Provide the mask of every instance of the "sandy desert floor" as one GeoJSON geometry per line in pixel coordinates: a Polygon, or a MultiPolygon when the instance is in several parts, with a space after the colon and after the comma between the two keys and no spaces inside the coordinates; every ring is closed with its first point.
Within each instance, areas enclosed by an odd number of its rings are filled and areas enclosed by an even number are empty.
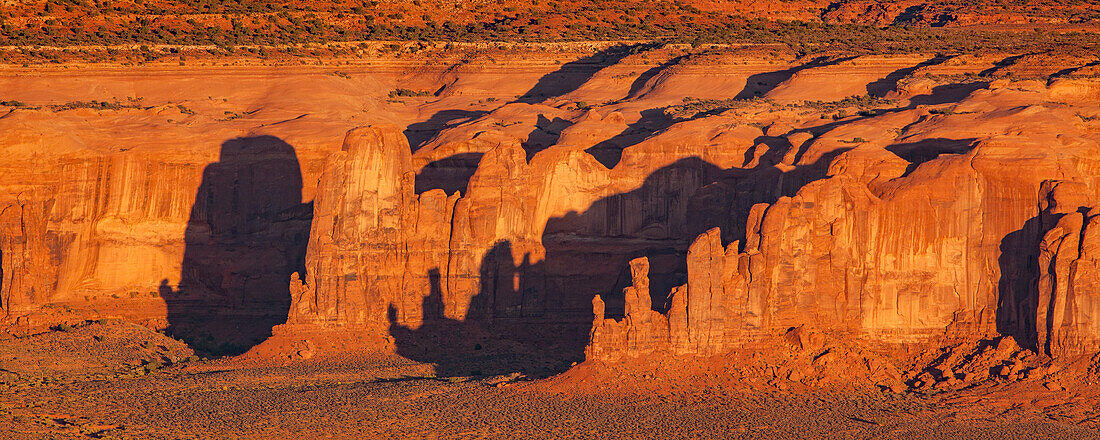
{"type": "Polygon", "coordinates": [[[25,439],[64,438],[174,439],[183,438],[607,438],[945,439],[980,438],[1017,439],[1054,438],[1100,438],[1100,413],[1094,405],[1096,393],[1090,388],[1048,390],[1041,382],[983,383],[960,389],[900,393],[849,387],[791,387],[751,390],[707,372],[688,372],[692,380],[671,377],[656,369],[648,373],[589,363],[549,378],[532,378],[517,373],[488,376],[435,376],[433,366],[386,354],[323,359],[287,364],[243,357],[202,361],[164,336],[119,320],[1,342],[0,353],[9,369],[22,364],[22,375],[7,370],[0,398],[0,437],[25,439]],[[53,362],[76,365],[65,358],[64,346],[76,347],[68,355],[102,362],[61,371],[48,367],[53,362]],[[89,357],[89,346],[100,347],[89,357]]]}
{"type": "Polygon", "coordinates": [[[784,438],[876,439],[973,438],[1029,439],[1042,438],[1099,438],[1096,415],[1086,418],[1074,413],[1072,405],[1048,405],[1040,393],[1033,400],[1004,405],[995,396],[1015,392],[1009,389],[955,392],[933,395],[815,391],[754,393],[709,389],[656,395],[624,393],[611,389],[604,393],[575,395],[545,390],[540,382],[511,381],[508,377],[467,378],[375,377],[393,367],[378,369],[365,366],[335,366],[324,368],[224,369],[204,364],[199,371],[171,371],[125,380],[60,383],[8,389],[0,399],[0,420],[7,438],[594,438],[784,438]]]}

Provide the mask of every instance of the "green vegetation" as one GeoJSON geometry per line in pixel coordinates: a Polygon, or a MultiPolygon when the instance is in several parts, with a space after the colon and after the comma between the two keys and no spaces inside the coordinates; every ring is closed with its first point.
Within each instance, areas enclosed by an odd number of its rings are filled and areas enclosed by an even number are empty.
{"type": "Polygon", "coordinates": [[[804,101],[803,106],[813,109],[826,112],[835,111],[845,108],[854,107],[865,110],[879,108],[891,108],[897,105],[897,101],[868,95],[854,95],[838,101],[804,101]]]}
{"type": "MultiPolygon", "coordinates": [[[[326,2],[275,0],[46,0],[39,2],[16,2],[0,14],[0,45],[26,48],[139,45],[134,61],[149,61],[166,56],[184,58],[177,47],[164,52],[163,46],[209,46],[213,52],[272,56],[265,47],[363,41],[545,42],[648,40],[692,45],[756,43],[788,46],[801,54],[831,49],[852,52],[972,52],[981,49],[1023,52],[1052,47],[1097,47],[1100,42],[1095,33],[1078,31],[1001,32],[929,26],[917,17],[898,17],[896,23],[916,26],[873,26],[851,23],[792,20],[777,21],[741,16],[738,12],[712,8],[703,9],[679,0],[611,0],[592,2],[498,0],[458,4],[444,1],[383,2],[379,0],[337,0],[326,2]]],[[[954,8],[989,7],[1004,8],[1021,17],[1044,17],[1039,22],[1090,23],[1100,19],[1100,12],[1087,8],[1053,5],[1039,9],[1013,6],[994,0],[977,0],[954,8]]],[[[830,19],[830,8],[806,1],[807,17],[830,19]]],[[[46,62],[62,62],[66,53],[41,52],[46,62]]],[[[314,49],[295,48],[296,56],[313,56],[314,49]]]]}
{"type": "Polygon", "coordinates": [[[52,327],[52,330],[60,332],[70,332],[74,330],[74,327],[73,327],[68,324],[62,323],[52,327]]]}
{"type": "Polygon", "coordinates": [[[144,374],[149,374],[157,370],[165,367],[164,363],[158,360],[154,360],[146,364],[142,367],[144,374]]]}
{"type": "Polygon", "coordinates": [[[229,121],[245,117],[254,113],[259,110],[251,110],[253,111],[242,112],[224,111],[225,118],[219,120],[221,121],[229,121]]]}
{"type": "Polygon", "coordinates": [[[684,98],[682,104],[665,108],[664,112],[673,119],[682,120],[723,113],[729,110],[779,108],[792,109],[801,109],[810,111],[821,112],[823,119],[827,113],[834,113],[833,119],[841,119],[849,116],[846,109],[853,108],[858,109],[859,115],[864,117],[877,115],[879,110],[897,108],[898,101],[867,95],[852,96],[836,101],[806,101],[781,105],[765,98],[757,97],[746,99],[699,99],[691,97],[684,98]]]}
{"type": "Polygon", "coordinates": [[[674,119],[691,119],[704,116],[718,114],[725,112],[725,111],[774,105],[774,103],[768,99],[757,97],[746,99],[700,99],[692,97],[685,97],[682,104],[669,107],[664,110],[665,113],[674,119]]]}
{"type": "Polygon", "coordinates": [[[388,96],[392,99],[394,98],[407,97],[420,97],[429,96],[433,94],[429,91],[421,90],[414,90],[402,88],[398,88],[389,92],[388,96]]]}
{"type": "MultiPolygon", "coordinates": [[[[116,110],[142,108],[138,103],[141,99],[131,99],[129,103],[110,102],[94,100],[90,101],[74,101],[58,105],[47,105],[48,108],[56,112],[80,109],[107,110],[116,110]]],[[[132,292],[131,297],[135,296],[136,292],[132,292]]]]}

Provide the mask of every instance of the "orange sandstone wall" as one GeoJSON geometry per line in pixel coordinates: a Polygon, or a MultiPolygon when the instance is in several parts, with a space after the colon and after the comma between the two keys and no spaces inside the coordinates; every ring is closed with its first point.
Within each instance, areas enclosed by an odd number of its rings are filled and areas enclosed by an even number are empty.
{"type": "MultiPolygon", "coordinates": [[[[315,75],[323,116],[299,112],[308,88],[297,82],[285,93],[242,93],[264,105],[224,111],[219,100],[190,116],[174,103],[101,115],[103,127],[166,127],[145,146],[104,128],[69,139],[59,127],[76,126],[94,115],[19,109],[1,119],[8,151],[19,158],[6,164],[0,203],[1,306],[11,316],[51,303],[93,305],[98,311],[158,319],[192,343],[209,344],[240,335],[253,344],[285,321],[287,330],[329,328],[360,330],[381,347],[432,328],[450,334],[484,326],[503,338],[566,340],[579,356],[590,332],[589,358],[613,359],[659,352],[714,355],[790,327],[806,325],[877,341],[921,341],[936,335],[1012,334],[1024,345],[1061,353],[1095,351],[1091,298],[1090,210],[1097,192],[1097,134],[1094,84],[1086,77],[1054,77],[1045,81],[996,79],[996,62],[919,56],[816,59],[797,65],[715,64],[667,52],[615,56],[616,64],[577,70],[580,81],[537,82],[541,74],[446,76],[438,94],[381,108],[394,78],[379,74],[315,75]],[[820,102],[871,89],[892,104],[876,110],[820,102]],[[496,84],[513,96],[501,102],[481,97],[496,84]],[[47,127],[49,137],[32,137],[19,127],[47,127]],[[677,119],[661,109],[676,102],[686,104],[677,119]],[[580,105],[586,94],[609,97],[604,103],[580,105]],[[35,156],[45,138],[51,141],[51,156],[35,156]],[[197,148],[175,137],[202,134],[197,148]],[[759,95],[759,100],[707,101],[759,95]]],[[[1065,70],[1024,56],[1023,67],[1065,70]]]]}

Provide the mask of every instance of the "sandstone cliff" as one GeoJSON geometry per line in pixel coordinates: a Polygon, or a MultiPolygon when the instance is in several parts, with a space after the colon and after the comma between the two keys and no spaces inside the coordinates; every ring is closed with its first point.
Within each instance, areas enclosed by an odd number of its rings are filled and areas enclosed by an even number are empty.
{"type": "Polygon", "coordinates": [[[418,360],[437,362],[432,352],[527,345],[569,361],[589,359],[623,359],[658,352],[711,356],[803,326],[864,341],[919,343],[936,339],[1011,335],[1023,346],[1057,355],[1096,351],[1090,303],[1090,226],[1098,131],[1093,78],[1078,65],[1044,64],[1027,57],[832,57],[766,62],[727,51],[645,47],[604,53],[617,63],[502,74],[422,67],[407,82],[438,94],[384,101],[402,66],[340,75],[276,82],[292,92],[240,90],[238,101],[189,100],[193,115],[182,111],[177,96],[136,82],[163,105],[107,111],[16,108],[0,119],[11,164],[6,165],[0,202],[0,306],[14,319],[53,303],[102,315],[120,315],[168,329],[211,352],[236,335],[246,339],[219,351],[239,352],[262,340],[277,323],[281,334],[339,329],[360,333],[368,348],[390,348],[418,360]],[[322,91],[319,113],[305,112],[310,86],[322,91]],[[182,147],[177,137],[196,130],[204,135],[200,147],[182,147]],[[144,138],[106,126],[166,128],[144,138]],[[89,123],[100,124],[66,137],[62,128],[89,123]],[[483,98],[496,81],[509,96],[483,98]],[[1012,71],[1044,79],[997,79],[1012,71]],[[49,127],[40,138],[25,134],[37,126],[49,127]],[[587,93],[607,100],[581,103],[587,93]],[[51,156],[35,156],[48,143],[51,156]]]}
{"type": "MultiPolygon", "coordinates": [[[[1096,191],[1094,171],[1100,142],[1057,105],[1037,105],[964,117],[969,126],[956,127],[949,118],[918,118],[901,130],[899,138],[916,137],[925,140],[882,145],[874,139],[862,141],[830,162],[829,177],[804,186],[793,196],[753,207],[743,245],[735,241],[724,247],[717,229],[697,237],[687,257],[688,284],[674,289],[666,312],[657,316],[637,302],[623,320],[602,319],[598,303],[588,358],[607,359],[661,352],[705,354],[729,350],[732,342],[750,340],[802,325],[884,342],[918,342],[945,335],[1013,335],[1024,344],[1055,356],[1096,353],[1098,347],[1090,283],[1089,210],[1096,191]]],[[[959,105],[969,109],[978,102],[1010,99],[1013,92],[1003,88],[998,92],[973,96],[959,105]]],[[[633,264],[636,284],[625,292],[628,301],[645,282],[644,263],[633,264]]],[[[825,146],[828,134],[811,143],[803,157],[825,146]]]]}

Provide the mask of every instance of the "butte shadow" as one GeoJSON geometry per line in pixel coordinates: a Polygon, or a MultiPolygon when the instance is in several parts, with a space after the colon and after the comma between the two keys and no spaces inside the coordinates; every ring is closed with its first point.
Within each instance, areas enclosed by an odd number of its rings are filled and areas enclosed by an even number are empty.
{"type": "Polygon", "coordinates": [[[565,95],[578,89],[600,71],[609,66],[614,65],[631,55],[662,46],[662,43],[640,43],[638,44],[620,44],[603,49],[589,56],[563,64],[555,71],[543,76],[531,89],[519,97],[516,101],[531,104],[540,103],[553,98],[565,95]]]}
{"type": "Polygon", "coordinates": [[[807,183],[824,177],[834,154],[784,174],[775,169],[773,160],[783,154],[768,154],[758,167],[723,169],[696,157],[686,158],[652,172],[637,189],[599,199],[582,212],[571,212],[548,220],[541,241],[546,254],[541,260],[513,253],[513,244],[506,240],[496,242],[481,259],[478,274],[480,289],[471,299],[464,319],[449,319],[444,311],[442,268],[428,269],[430,292],[422,301],[422,317],[415,325],[399,320],[397,309],[391,305],[388,312],[389,331],[398,354],[410,359],[435,365],[439,376],[491,375],[518,372],[535,377],[554,375],[583,360],[592,318],[592,298],[598,294],[605,300],[607,317],[623,317],[625,300],[622,290],[631,283],[628,261],[645,256],[653,262],[650,275],[653,309],[666,312],[672,287],[686,283],[686,252],[697,236],[711,228],[721,227],[725,243],[743,239],[749,208],[758,203],[768,203],[792,194],[807,183]]]}
{"type": "Polygon", "coordinates": [[[185,248],[178,288],[173,291],[164,281],[159,289],[167,304],[168,333],[184,341],[199,351],[214,355],[233,355],[242,353],[270,336],[272,326],[285,322],[290,303],[289,280],[292,272],[304,273],[304,260],[312,216],[312,203],[302,203],[302,175],[294,147],[273,135],[230,139],[222,144],[219,160],[206,167],[190,213],[185,234],[185,248]]]}
{"type": "Polygon", "coordinates": [[[1037,216],[1027,220],[1021,228],[1006,235],[999,244],[1000,254],[998,261],[1000,275],[997,292],[996,325],[998,333],[1013,337],[1021,347],[1038,352],[1037,320],[1038,296],[1037,282],[1039,275],[1038,250],[1043,234],[1041,218],[1037,216]]]}

